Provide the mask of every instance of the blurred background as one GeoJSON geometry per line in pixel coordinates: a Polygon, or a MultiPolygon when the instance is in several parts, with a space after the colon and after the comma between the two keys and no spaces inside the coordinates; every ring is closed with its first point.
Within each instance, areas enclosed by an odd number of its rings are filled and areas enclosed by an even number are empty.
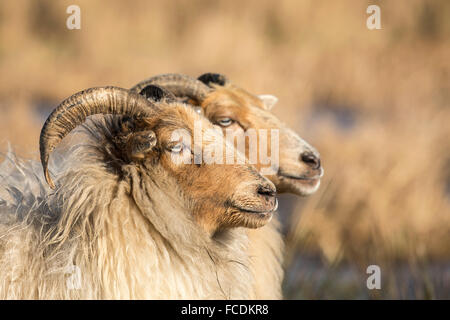
{"type": "Polygon", "coordinates": [[[273,112],[320,151],[326,172],[318,193],[306,198],[281,195],[280,214],[287,243],[284,294],[287,299],[450,299],[450,2],[443,0],[349,1],[289,0],[210,1],[206,0],[172,1],[96,1],[78,0],[44,1],[0,1],[0,150],[4,155],[10,143],[14,151],[24,157],[38,159],[38,137],[45,118],[58,103],[75,92],[94,86],[112,85],[128,87],[152,75],[173,72],[197,76],[207,72],[224,73],[236,84],[255,94],[274,94],[280,98],[273,112]],[[381,290],[369,290],[366,286],[366,267],[374,264],[381,267],[381,290]],[[66,8],[74,3],[81,8],[81,30],[66,29],[66,8]],[[373,3],[381,7],[381,30],[368,30],[366,8],[373,3]]]}

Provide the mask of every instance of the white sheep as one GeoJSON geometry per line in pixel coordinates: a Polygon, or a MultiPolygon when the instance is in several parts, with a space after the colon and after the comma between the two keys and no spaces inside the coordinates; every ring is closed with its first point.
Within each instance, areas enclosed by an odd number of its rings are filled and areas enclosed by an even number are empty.
{"type": "MultiPolygon", "coordinates": [[[[181,141],[171,141],[171,132],[182,128],[192,133],[194,121],[203,121],[203,129],[213,128],[210,123],[182,104],[166,99],[153,103],[138,95],[121,88],[105,87],[89,89],[66,99],[48,118],[41,133],[40,147],[45,179],[55,191],[45,188],[41,176],[36,174],[36,164],[13,161],[9,171],[16,176],[22,176],[24,184],[14,182],[12,177],[0,191],[0,269],[0,298],[21,299],[70,299],[74,298],[103,299],[143,298],[148,299],[201,299],[210,298],[245,299],[258,297],[256,279],[263,268],[249,253],[250,247],[247,228],[263,227],[271,218],[276,207],[275,186],[249,165],[187,164],[173,161],[174,157],[192,157],[189,147],[181,141]],[[82,123],[82,143],[62,154],[61,161],[53,161],[52,171],[58,177],[55,185],[48,169],[49,154],[69,132],[82,123]],[[87,117],[95,114],[115,114],[120,116],[102,116],[85,121],[87,117]],[[79,276],[78,286],[70,281],[79,276]]],[[[213,143],[223,143],[225,148],[231,147],[218,137],[213,143]]]]}

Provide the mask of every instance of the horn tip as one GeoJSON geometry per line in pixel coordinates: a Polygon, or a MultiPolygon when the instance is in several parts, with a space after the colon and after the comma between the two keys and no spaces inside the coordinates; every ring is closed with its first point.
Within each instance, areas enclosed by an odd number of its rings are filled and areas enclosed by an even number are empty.
{"type": "Polygon", "coordinates": [[[45,179],[48,184],[50,187],[50,188],[54,190],[56,188],[54,183],[51,177],[50,176],[48,169],[49,168],[45,168],[44,171],[45,179]]]}

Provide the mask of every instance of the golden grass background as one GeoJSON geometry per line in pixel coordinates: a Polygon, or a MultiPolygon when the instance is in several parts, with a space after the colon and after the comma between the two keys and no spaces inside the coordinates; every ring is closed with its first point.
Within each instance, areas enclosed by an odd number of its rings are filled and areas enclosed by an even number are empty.
{"type": "Polygon", "coordinates": [[[20,0],[0,2],[0,150],[5,152],[9,141],[14,150],[23,156],[38,158],[38,135],[46,115],[63,99],[76,92],[89,87],[107,85],[130,87],[142,79],[159,73],[178,72],[197,76],[205,72],[223,72],[235,83],[254,93],[272,93],[281,98],[274,112],[321,152],[326,173],[321,188],[314,196],[304,199],[283,195],[281,210],[284,219],[288,247],[286,269],[285,294],[287,298],[450,298],[450,2],[443,0],[352,1],[288,0],[213,1],[201,0],[179,1],[34,1],[20,0]],[[365,268],[370,264],[379,264],[382,271],[382,290],[369,291],[365,286],[365,268]],[[382,30],[368,30],[366,9],[369,4],[378,4],[381,8],[382,30]],[[75,3],[81,7],[81,30],[67,30],[66,7],[75,3]]]}

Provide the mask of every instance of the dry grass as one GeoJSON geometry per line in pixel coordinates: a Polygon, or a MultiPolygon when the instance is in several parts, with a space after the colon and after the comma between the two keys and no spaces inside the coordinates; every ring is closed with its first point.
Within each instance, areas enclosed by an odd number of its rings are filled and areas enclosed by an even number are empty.
{"type": "Polygon", "coordinates": [[[295,266],[299,252],[317,256],[328,274],[327,279],[333,279],[335,266],[350,265],[362,275],[367,264],[378,264],[387,269],[396,264],[407,264],[409,272],[442,260],[447,267],[441,275],[444,283],[441,289],[432,286],[421,271],[415,273],[423,284],[413,284],[415,294],[404,293],[396,272],[387,272],[386,289],[380,294],[368,293],[366,289],[353,289],[351,280],[320,286],[311,284],[306,276],[287,284],[287,296],[320,298],[339,297],[407,297],[436,298],[449,297],[450,287],[448,272],[450,257],[450,19],[450,4],[446,1],[399,0],[380,2],[383,30],[369,31],[365,26],[367,5],[378,1],[271,1],[267,0],[235,1],[117,1],[99,2],[78,0],[82,15],[82,30],[70,31],[65,28],[66,7],[74,1],[2,1],[0,8],[0,133],[3,150],[8,140],[23,154],[37,157],[38,133],[44,119],[35,115],[50,112],[40,105],[54,105],[74,92],[93,86],[114,85],[129,87],[152,74],[178,72],[194,75],[212,71],[225,73],[235,82],[256,93],[273,93],[281,98],[275,112],[321,151],[326,172],[320,192],[307,199],[295,200],[291,212],[283,212],[292,219],[287,232],[289,249],[287,269],[291,280],[299,271],[295,266]]]}

